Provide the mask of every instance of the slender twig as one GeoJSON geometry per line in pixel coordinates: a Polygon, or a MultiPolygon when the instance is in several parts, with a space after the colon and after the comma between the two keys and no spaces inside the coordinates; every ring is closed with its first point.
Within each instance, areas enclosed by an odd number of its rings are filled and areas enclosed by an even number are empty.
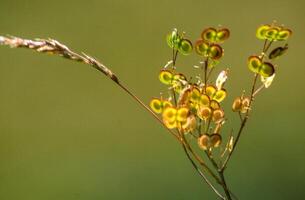
{"type": "Polygon", "coordinates": [[[230,192],[228,189],[224,175],[224,172],[223,171],[219,171],[219,174],[222,181],[224,190],[227,198],[227,200],[232,200],[230,192]]]}
{"type": "MultiPolygon", "coordinates": [[[[236,148],[236,146],[240,138],[242,132],[244,128],[249,117],[249,113],[252,103],[254,99],[255,92],[255,88],[258,77],[258,75],[256,72],[252,86],[251,92],[250,95],[250,99],[248,108],[242,122],[239,130],[237,134],[236,140],[234,141],[232,151],[230,151],[226,159],[223,164],[222,168],[221,169],[222,173],[224,171],[227,165],[227,164],[236,148]]],[[[270,41],[268,45],[267,44],[267,39],[264,44],[261,60],[263,61],[265,54],[271,46],[273,42],[272,40],[270,41]]]]}
{"type": "Polygon", "coordinates": [[[224,200],[225,200],[225,196],[224,198],[221,194],[213,185],[204,174],[199,168],[189,154],[185,146],[186,145],[182,145],[183,148],[185,153],[187,156],[187,157],[191,163],[192,165],[198,173],[204,180],[209,186],[219,197],[220,198],[224,200]]]}

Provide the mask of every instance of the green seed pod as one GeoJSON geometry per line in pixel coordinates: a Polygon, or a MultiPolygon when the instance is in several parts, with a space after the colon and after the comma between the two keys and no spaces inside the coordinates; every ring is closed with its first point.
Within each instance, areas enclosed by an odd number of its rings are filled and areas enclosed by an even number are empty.
{"type": "Polygon", "coordinates": [[[213,42],[211,43],[215,42],[215,39],[217,35],[217,32],[215,28],[210,28],[212,27],[208,28],[204,30],[203,31],[201,35],[201,36],[204,41],[213,42]]]}
{"type": "Polygon", "coordinates": [[[195,45],[195,50],[198,55],[203,56],[207,56],[207,53],[209,49],[209,45],[202,40],[198,40],[195,45]]]}
{"type": "Polygon", "coordinates": [[[279,41],[284,41],[286,40],[291,36],[292,32],[290,29],[284,29],[280,30],[278,34],[276,39],[279,41]]]}
{"type": "Polygon", "coordinates": [[[265,35],[266,39],[270,40],[268,41],[273,41],[277,40],[278,35],[279,31],[279,28],[277,27],[271,27],[273,28],[268,28],[270,29],[266,30],[265,35]]]}
{"type": "Polygon", "coordinates": [[[221,43],[225,41],[225,40],[229,38],[230,34],[230,33],[229,29],[225,28],[218,30],[217,33],[216,38],[216,42],[221,43]]]}
{"type": "Polygon", "coordinates": [[[265,62],[261,65],[260,69],[259,74],[264,77],[267,78],[265,77],[269,77],[273,75],[275,71],[274,67],[271,63],[265,62]]]}
{"type": "Polygon", "coordinates": [[[212,59],[216,60],[220,59],[223,55],[223,49],[221,48],[222,47],[216,44],[214,44],[210,46],[209,53],[209,57],[212,59]]]}
{"type": "Polygon", "coordinates": [[[200,106],[208,106],[210,103],[210,99],[207,95],[203,94],[201,94],[200,99],[200,106]]]}
{"type": "Polygon", "coordinates": [[[190,54],[191,53],[193,49],[193,45],[192,45],[191,41],[190,41],[186,39],[182,39],[179,46],[178,50],[181,54],[186,55],[190,54]]]}
{"type": "Polygon", "coordinates": [[[224,100],[227,94],[226,90],[222,88],[221,90],[217,90],[215,94],[214,95],[213,100],[215,100],[220,103],[220,102],[224,100]]]}
{"type": "Polygon", "coordinates": [[[260,67],[262,64],[261,59],[257,56],[250,56],[248,59],[248,66],[251,71],[255,73],[258,73],[260,69],[260,67]]]}

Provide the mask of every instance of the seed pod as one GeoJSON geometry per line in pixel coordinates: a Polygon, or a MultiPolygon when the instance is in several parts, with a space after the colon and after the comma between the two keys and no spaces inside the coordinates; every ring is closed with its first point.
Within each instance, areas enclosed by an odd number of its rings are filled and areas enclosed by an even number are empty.
{"type": "Polygon", "coordinates": [[[233,102],[232,108],[233,112],[236,112],[241,110],[242,106],[242,101],[241,97],[237,97],[233,102]]]}
{"type": "Polygon", "coordinates": [[[210,143],[211,147],[216,147],[220,146],[222,139],[220,134],[215,133],[211,135],[210,138],[210,143]]]}
{"type": "Polygon", "coordinates": [[[269,59],[275,59],[281,56],[287,52],[288,48],[288,44],[286,44],[286,45],[282,47],[278,47],[271,51],[269,55],[269,59]]]}
{"type": "Polygon", "coordinates": [[[206,150],[209,148],[209,136],[205,134],[204,134],[199,138],[198,139],[198,144],[201,149],[206,150]]]}
{"type": "Polygon", "coordinates": [[[197,114],[199,118],[203,120],[207,120],[209,117],[210,119],[210,117],[212,113],[212,111],[210,107],[204,106],[205,107],[201,107],[198,111],[197,114]]]}
{"type": "Polygon", "coordinates": [[[193,48],[193,46],[190,40],[186,39],[182,39],[178,48],[178,50],[181,54],[186,55],[190,54],[192,52],[193,48]]]}
{"type": "Polygon", "coordinates": [[[224,111],[222,109],[218,109],[213,111],[213,115],[212,118],[213,122],[218,123],[222,121],[224,117],[224,111]]]}

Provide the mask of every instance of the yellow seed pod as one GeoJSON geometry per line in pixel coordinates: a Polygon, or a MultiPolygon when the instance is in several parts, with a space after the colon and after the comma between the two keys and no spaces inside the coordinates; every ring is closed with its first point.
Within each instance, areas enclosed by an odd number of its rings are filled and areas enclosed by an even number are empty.
{"type": "Polygon", "coordinates": [[[237,97],[233,102],[232,108],[233,112],[236,112],[241,110],[242,106],[242,101],[241,97],[237,97]]]}
{"type": "Polygon", "coordinates": [[[218,123],[222,121],[224,117],[224,111],[221,109],[217,109],[213,111],[213,113],[212,118],[213,122],[218,123]]]}
{"type": "Polygon", "coordinates": [[[185,107],[181,107],[183,108],[179,108],[177,111],[176,120],[179,122],[185,122],[187,119],[189,113],[189,109],[185,107]]]}
{"type": "Polygon", "coordinates": [[[154,112],[159,114],[162,113],[165,108],[168,107],[172,106],[172,105],[169,101],[165,100],[162,100],[155,98],[151,100],[150,105],[151,108],[154,112]]]}
{"type": "Polygon", "coordinates": [[[208,95],[210,99],[213,99],[213,97],[217,90],[213,85],[210,85],[206,87],[206,95],[208,95]]]}
{"type": "Polygon", "coordinates": [[[203,120],[208,120],[206,119],[210,118],[211,114],[212,114],[212,111],[210,107],[204,106],[205,107],[201,107],[197,112],[198,117],[203,120]]]}
{"type": "Polygon", "coordinates": [[[210,102],[210,106],[212,109],[213,110],[219,109],[220,107],[220,105],[217,101],[213,100],[211,101],[210,102]]]}
{"type": "Polygon", "coordinates": [[[218,102],[220,102],[224,100],[227,94],[226,90],[222,88],[222,89],[216,91],[216,92],[213,97],[213,99],[217,101],[218,102]]]}
{"type": "Polygon", "coordinates": [[[203,94],[201,94],[200,99],[200,106],[208,106],[210,103],[210,99],[207,95],[203,94]]]}
{"type": "Polygon", "coordinates": [[[201,149],[206,150],[209,148],[209,139],[210,139],[208,135],[204,134],[202,136],[198,138],[198,144],[201,149]]]}
{"type": "Polygon", "coordinates": [[[210,143],[211,147],[216,147],[220,146],[222,139],[220,134],[215,134],[217,133],[210,135],[210,143]]]}
{"type": "Polygon", "coordinates": [[[256,32],[256,36],[258,39],[265,40],[266,38],[266,31],[271,28],[270,25],[263,25],[259,27],[256,32]]]}
{"type": "Polygon", "coordinates": [[[166,85],[170,85],[172,82],[173,76],[172,72],[171,72],[167,70],[162,70],[159,75],[159,79],[162,83],[166,85]]]}
{"type": "Polygon", "coordinates": [[[156,113],[158,113],[158,114],[162,112],[162,104],[160,100],[155,98],[151,100],[150,105],[151,109],[156,113]]]}
{"type": "Polygon", "coordinates": [[[196,87],[192,87],[190,97],[190,101],[193,103],[198,103],[200,100],[201,95],[200,90],[196,87]]]}
{"type": "Polygon", "coordinates": [[[171,122],[169,121],[165,121],[163,120],[164,123],[167,128],[172,129],[177,127],[177,122],[175,121],[171,122]]]}
{"type": "Polygon", "coordinates": [[[176,117],[177,111],[175,108],[171,107],[166,107],[168,108],[165,108],[162,114],[163,120],[165,122],[174,122],[176,121],[176,117]]]}

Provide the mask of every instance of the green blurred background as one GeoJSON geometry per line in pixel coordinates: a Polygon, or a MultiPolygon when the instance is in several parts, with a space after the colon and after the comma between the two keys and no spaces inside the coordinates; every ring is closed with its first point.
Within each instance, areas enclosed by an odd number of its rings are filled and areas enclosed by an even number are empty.
{"type": "MultiPolygon", "coordinates": [[[[158,96],[160,91],[165,89],[157,79],[158,70],[170,59],[171,53],[165,42],[165,35],[175,27],[186,31],[188,36],[195,41],[204,27],[223,25],[231,29],[231,38],[224,44],[225,55],[217,71],[230,66],[230,76],[226,88],[231,92],[226,100],[227,111],[235,96],[239,95],[244,88],[248,91],[253,77],[246,66],[247,56],[260,52],[263,43],[255,38],[255,31],[258,25],[276,20],[290,27],[294,33],[289,43],[289,50],[286,56],[276,61],[279,67],[274,84],[256,99],[254,112],[226,173],[229,185],[241,200],[274,199],[305,199],[305,163],[304,156],[305,144],[304,127],[305,101],[304,86],[305,4],[302,0],[254,1],[221,1],[191,0],[187,1],[159,0],[129,0],[45,1],[33,0],[29,1],[1,0],[0,13],[1,35],[9,34],[29,38],[55,38],[78,51],[83,51],[98,58],[113,70],[127,86],[146,102],[153,96],[158,96]]],[[[215,195],[202,181],[193,169],[175,140],[146,112],[107,78],[88,66],[59,58],[35,53],[27,50],[13,50],[0,46],[0,200],[89,200],[112,199],[172,199],[176,200],[195,199],[216,199],[215,195]]],[[[195,70],[190,67],[200,61],[196,55],[177,59],[180,72],[191,73],[195,70]]],[[[228,115],[232,117],[227,129],[239,121],[236,115],[228,115]]]]}

